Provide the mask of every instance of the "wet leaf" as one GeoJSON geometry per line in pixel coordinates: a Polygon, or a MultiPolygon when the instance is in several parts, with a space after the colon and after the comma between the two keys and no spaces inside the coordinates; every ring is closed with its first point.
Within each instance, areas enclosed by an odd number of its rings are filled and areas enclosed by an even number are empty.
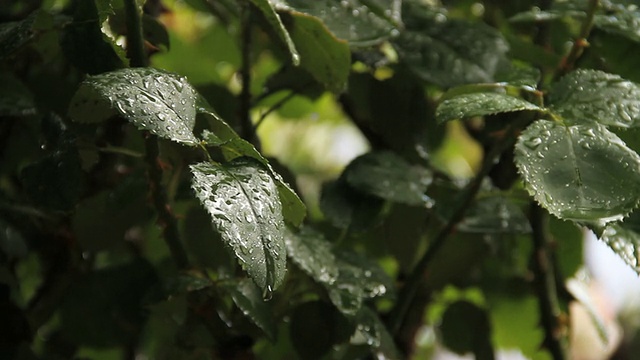
{"type": "Polygon", "coordinates": [[[494,359],[493,348],[491,341],[491,325],[487,314],[485,310],[470,302],[466,301],[456,301],[447,308],[443,315],[440,330],[442,336],[442,340],[445,346],[456,353],[462,355],[469,352],[473,353],[477,359],[494,359]]]}
{"type": "Polygon", "coordinates": [[[412,71],[423,80],[444,87],[449,87],[472,83],[492,82],[494,76],[498,70],[506,61],[506,54],[508,50],[508,44],[498,31],[483,24],[451,19],[441,12],[414,6],[403,9],[403,14],[410,14],[405,17],[406,28],[393,43],[398,53],[401,62],[407,64],[412,71]]]}
{"type": "Polygon", "coordinates": [[[548,99],[551,110],[563,116],[566,123],[576,123],[595,122],[606,125],[626,128],[640,126],[640,87],[636,84],[618,76],[594,70],[577,70],[567,75],[553,85],[548,99]]]}
{"type": "Polygon", "coordinates": [[[342,229],[347,229],[351,231],[361,231],[372,227],[380,222],[380,214],[384,205],[384,201],[376,197],[361,193],[347,184],[343,177],[335,181],[324,184],[322,189],[320,201],[320,207],[325,217],[329,220],[332,225],[342,229]]]}
{"type": "Polygon", "coordinates": [[[491,115],[501,113],[529,110],[534,111],[543,109],[531,103],[520,98],[501,93],[493,92],[481,92],[477,93],[465,94],[444,100],[437,108],[436,117],[439,122],[444,122],[457,119],[479,116],[491,115]]]}
{"type": "Polygon", "coordinates": [[[368,46],[380,43],[392,36],[397,30],[397,23],[400,17],[400,7],[401,1],[397,0],[305,0],[271,0],[277,4],[278,9],[292,9],[318,18],[336,37],[348,41],[351,46],[368,46]]]}
{"type": "Polygon", "coordinates": [[[475,202],[467,212],[467,214],[457,227],[459,231],[485,234],[488,233],[527,233],[531,232],[529,221],[519,206],[518,206],[507,198],[502,196],[490,196],[480,198],[475,202]]]}
{"type": "Polygon", "coordinates": [[[356,189],[362,192],[374,195],[387,200],[417,206],[431,207],[434,203],[425,193],[432,180],[432,175],[427,169],[417,165],[412,165],[397,155],[391,152],[372,152],[356,158],[347,168],[345,172],[347,182],[356,189]]]}
{"type": "Polygon", "coordinates": [[[396,346],[392,336],[388,331],[385,325],[380,319],[376,312],[371,309],[367,306],[363,306],[358,312],[355,317],[356,329],[351,338],[351,344],[356,344],[364,343],[369,346],[376,359],[399,359],[402,357],[396,346]]]}
{"type": "Polygon", "coordinates": [[[611,6],[614,7],[605,13],[596,14],[594,17],[594,27],[610,33],[623,36],[636,42],[640,42],[640,13],[636,4],[626,7],[622,4],[618,5],[611,6]]]}
{"type": "Polygon", "coordinates": [[[605,229],[600,238],[604,242],[628,265],[637,273],[640,274],[640,213],[636,211],[622,223],[615,223],[610,225],[605,229]]]}
{"type": "Polygon", "coordinates": [[[287,248],[287,253],[294,263],[317,282],[329,285],[333,284],[336,280],[339,274],[339,268],[332,250],[331,242],[330,244],[321,233],[308,227],[303,227],[299,233],[294,233],[288,230],[285,233],[285,244],[287,248]]]}
{"type": "Polygon", "coordinates": [[[282,206],[279,199],[276,185],[268,170],[258,162],[250,158],[238,158],[226,164],[202,163],[190,166],[194,178],[192,186],[198,198],[210,214],[214,225],[221,235],[222,239],[234,252],[239,262],[249,275],[268,297],[283,281],[286,269],[286,250],[283,237],[284,225],[282,214],[282,206]]]}
{"type": "Polygon", "coordinates": [[[147,130],[160,137],[165,138],[188,145],[197,145],[198,139],[191,133],[195,123],[196,111],[196,92],[184,77],[152,68],[129,68],[90,77],[82,83],[72,100],[69,110],[69,114],[74,121],[86,123],[100,122],[117,114],[130,121],[141,130],[147,130]]]}
{"type": "Polygon", "coordinates": [[[286,46],[291,57],[292,63],[297,66],[300,62],[300,55],[299,55],[295,45],[278,14],[274,9],[271,3],[267,0],[250,0],[261,12],[278,37],[286,46]]]}
{"type": "Polygon", "coordinates": [[[237,307],[256,325],[265,332],[268,338],[272,341],[276,339],[276,324],[273,317],[273,311],[269,304],[264,301],[261,291],[252,281],[247,279],[238,281],[224,281],[220,283],[222,289],[230,294],[237,307]]]}
{"type": "Polygon", "coordinates": [[[640,196],[640,157],[626,146],[616,135],[609,131],[602,125],[596,123],[587,125],[566,125],[546,120],[538,120],[528,127],[521,135],[515,147],[515,161],[520,173],[526,182],[526,188],[537,201],[551,213],[562,219],[589,222],[596,222],[603,225],[611,221],[620,220],[636,207],[640,196]]]}

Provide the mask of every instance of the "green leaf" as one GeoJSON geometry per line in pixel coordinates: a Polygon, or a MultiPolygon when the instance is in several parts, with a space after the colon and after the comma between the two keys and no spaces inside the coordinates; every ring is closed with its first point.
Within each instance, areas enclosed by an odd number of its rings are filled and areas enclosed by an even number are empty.
{"type": "Polygon", "coordinates": [[[449,19],[442,13],[420,7],[412,6],[402,11],[414,17],[405,19],[407,27],[393,43],[398,53],[400,61],[408,65],[413,72],[423,80],[444,87],[449,87],[471,83],[492,82],[495,74],[506,62],[506,54],[508,50],[508,44],[498,31],[483,24],[469,22],[461,20],[449,19]]]}
{"type": "Polygon", "coordinates": [[[380,214],[384,205],[384,201],[376,197],[361,193],[347,184],[343,176],[335,181],[323,184],[320,201],[320,208],[328,221],[334,226],[343,229],[347,229],[351,231],[361,231],[372,227],[380,221],[380,214]]]}
{"type": "Polygon", "coordinates": [[[236,281],[224,281],[220,282],[220,286],[224,291],[228,292],[236,305],[243,313],[247,317],[264,332],[271,341],[276,340],[276,324],[273,317],[273,310],[268,303],[264,301],[260,290],[254,283],[247,279],[236,281]]]}
{"type": "Polygon", "coordinates": [[[14,22],[7,22],[0,25],[0,60],[3,60],[32,40],[35,34],[34,28],[33,28],[37,18],[40,13],[36,11],[23,20],[14,22]]]}
{"type": "Polygon", "coordinates": [[[443,342],[446,347],[460,355],[470,352],[474,354],[476,359],[494,359],[493,348],[491,341],[491,327],[487,312],[471,302],[465,301],[456,301],[447,308],[442,317],[442,323],[440,327],[443,342]]]}
{"type": "Polygon", "coordinates": [[[258,162],[249,158],[239,158],[227,164],[201,163],[189,166],[194,177],[192,186],[198,198],[210,214],[214,225],[221,235],[222,239],[234,252],[239,262],[253,280],[263,291],[266,297],[282,283],[286,270],[286,249],[284,243],[284,221],[282,217],[282,206],[279,199],[275,182],[267,170],[258,162]]]}
{"type": "Polygon", "coordinates": [[[638,25],[640,22],[640,11],[638,11],[637,5],[633,4],[627,8],[622,5],[614,6],[615,10],[610,10],[605,14],[596,14],[594,17],[594,27],[612,34],[620,35],[636,42],[640,42],[640,32],[638,29],[638,25]]]}
{"type": "MultiPolygon", "coordinates": [[[[277,3],[279,9],[290,9],[316,17],[338,38],[348,41],[351,46],[368,46],[378,44],[386,40],[397,32],[397,26],[393,23],[399,20],[400,0],[312,0],[288,0],[284,1],[272,0],[277,3]]],[[[296,41],[297,46],[301,45],[296,41]]]]}
{"type": "Polygon", "coordinates": [[[340,93],[344,90],[351,67],[351,55],[348,44],[344,41],[340,40],[330,33],[322,22],[318,18],[301,13],[295,12],[288,13],[282,12],[282,18],[299,53],[300,59],[300,67],[304,69],[329,90],[336,93],[340,93]]]}
{"type": "Polygon", "coordinates": [[[531,233],[531,228],[528,220],[521,208],[504,196],[492,196],[479,198],[469,209],[465,217],[457,227],[459,231],[485,234],[492,233],[531,233]]]}
{"type": "Polygon", "coordinates": [[[37,108],[30,90],[18,79],[9,73],[0,73],[0,116],[23,116],[32,115],[37,112],[37,108]]]}
{"type": "Polygon", "coordinates": [[[343,313],[347,315],[355,315],[360,309],[364,300],[382,296],[395,296],[393,282],[385,272],[373,261],[354,252],[337,252],[336,256],[338,268],[338,278],[332,285],[324,284],[328,291],[332,303],[343,313]]]}
{"type": "Polygon", "coordinates": [[[578,125],[566,125],[546,120],[538,120],[523,131],[515,147],[515,162],[526,183],[527,190],[539,203],[551,213],[562,219],[590,222],[596,222],[602,224],[621,219],[637,206],[640,195],[640,156],[631,150],[615,135],[600,124],[578,125]]]}
{"type": "Polygon", "coordinates": [[[209,111],[203,110],[203,114],[208,117],[212,132],[207,131],[202,135],[207,144],[220,147],[225,158],[228,161],[241,157],[247,156],[257,160],[268,168],[275,181],[282,206],[283,215],[286,222],[294,227],[299,227],[306,216],[306,206],[291,187],[271,166],[266,158],[249,142],[243,139],[225,122],[214,113],[209,111]]]}
{"type": "Polygon", "coordinates": [[[331,242],[330,244],[321,233],[309,227],[303,227],[299,233],[294,233],[289,230],[285,231],[285,243],[288,255],[294,263],[317,282],[329,285],[333,284],[339,276],[339,268],[332,250],[331,242]]]}
{"type": "Polygon", "coordinates": [[[69,110],[69,114],[74,121],[86,123],[100,122],[117,114],[128,120],[141,130],[147,130],[160,137],[165,138],[188,145],[196,145],[199,141],[193,134],[192,130],[195,124],[196,112],[196,92],[184,77],[152,68],[129,68],[90,77],[82,83],[72,100],[69,110]]]}
{"type": "Polygon", "coordinates": [[[640,274],[640,212],[636,211],[622,223],[617,223],[609,225],[604,231],[600,239],[606,243],[619,257],[637,273],[640,274]]]}
{"type": "Polygon", "coordinates": [[[271,3],[267,0],[250,0],[261,12],[278,37],[286,46],[290,54],[292,63],[297,66],[300,62],[300,56],[298,53],[295,45],[278,14],[274,9],[271,3]]]}
{"type": "Polygon", "coordinates": [[[575,278],[572,278],[567,281],[566,286],[567,290],[573,297],[577,301],[584,306],[585,310],[590,318],[598,333],[603,343],[606,344],[609,342],[609,335],[602,315],[597,303],[595,302],[588,285],[575,278]]]}
{"type": "Polygon", "coordinates": [[[584,70],[580,69],[567,75],[553,85],[548,99],[551,110],[564,117],[566,123],[596,122],[605,125],[628,128],[639,126],[640,122],[640,89],[637,85],[618,76],[595,70],[584,70]]]}
{"type": "Polygon", "coordinates": [[[502,93],[492,92],[482,92],[478,93],[466,94],[454,97],[443,101],[438,107],[436,113],[437,120],[442,123],[447,121],[472,117],[490,115],[501,113],[521,111],[525,110],[538,111],[543,109],[522,99],[502,93]]]}
{"type": "Polygon", "coordinates": [[[392,336],[388,331],[385,325],[380,319],[376,312],[371,309],[367,306],[363,306],[358,312],[355,317],[356,329],[352,337],[350,343],[356,345],[362,343],[366,343],[370,348],[376,359],[398,359],[402,358],[399,351],[396,346],[392,336]]]}
{"type": "Polygon", "coordinates": [[[431,207],[434,203],[425,193],[432,180],[432,175],[427,169],[417,165],[412,165],[394,153],[390,152],[372,152],[356,158],[345,170],[346,180],[354,188],[365,193],[374,195],[387,200],[417,206],[431,207]]]}

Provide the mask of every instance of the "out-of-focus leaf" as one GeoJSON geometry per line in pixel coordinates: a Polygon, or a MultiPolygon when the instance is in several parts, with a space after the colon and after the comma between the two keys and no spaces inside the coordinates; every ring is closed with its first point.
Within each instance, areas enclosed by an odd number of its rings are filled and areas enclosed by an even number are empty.
{"type": "Polygon", "coordinates": [[[640,122],[640,89],[637,85],[618,76],[594,70],[584,70],[580,69],[567,75],[553,85],[550,91],[549,100],[551,110],[563,116],[566,123],[574,123],[595,122],[605,125],[628,128],[638,126],[640,122]]]}
{"type": "Polygon", "coordinates": [[[640,212],[636,211],[622,223],[617,223],[609,225],[604,231],[600,239],[606,243],[619,257],[637,273],[640,274],[640,212]]]}
{"type": "Polygon", "coordinates": [[[324,237],[321,233],[308,227],[303,227],[299,233],[294,233],[288,230],[285,233],[285,244],[287,248],[287,252],[292,261],[316,281],[324,284],[331,285],[335,282],[339,275],[339,268],[335,257],[332,251],[332,246],[324,237]]]}
{"type": "Polygon", "coordinates": [[[18,229],[7,222],[4,219],[0,218],[0,251],[9,259],[21,258],[28,254],[28,245],[21,233],[18,229]]]}
{"type": "Polygon", "coordinates": [[[246,279],[237,281],[225,281],[221,282],[221,288],[230,294],[234,302],[251,321],[261,329],[262,329],[269,339],[273,341],[276,337],[276,324],[273,318],[273,311],[267,302],[264,301],[261,291],[252,281],[246,279]]]}
{"type": "Polygon", "coordinates": [[[193,188],[199,200],[211,215],[213,223],[225,242],[234,252],[239,262],[249,275],[268,297],[283,281],[286,270],[286,252],[283,235],[285,225],[282,215],[282,206],[279,199],[275,182],[267,170],[258,161],[248,158],[239,158],[227,164],[201,163],[190,166],[193,177],[193,188]]]}
{"type": "Polygon", "coordinates": [[[144,39],[154,46],[158,47],[162,46],[168,50],[170,48],[170,44],[169,35],[166,28],[155,18],[147,14],[143,14],[142,20],[143,24],[143,35],[144,39]]]}
{"type": "Polygon", "coordinates": [[[594,27],[610,33],[620,35],[636,42],[640,42],[640,32],[638,29],[638,25],[640,22],[640,12],[636,4],[630,4],[627,6],[615,4],[614,6],[613,3],[606,13],[599,13],[594,16],[594,27]]]}
{"type": "Polygon", "coordinates": [[[582,227],[572,221],[563,221],[551,216],[549,222],[549,231],[555,241],[555,251],[557,270],[566,280],[575,275],[578,270],[582,268],[584,261],[583,251],[584,233],[582,227]]]}
{"type": "Polygon", "coordinates": [[[69,61],[81,70],[89,74],[97,74],[121,68],[127,65],[128,62],[123,49],[114,43],[114,41],[101,31],[101,27],[104,20],[107,9],[98,9],[95,1],[81,1],[74,4],[73,22],[65,26],[60,40],[63,50],[69,61]],[[99,10],[103,10],[101,15],[99,10]]]}
{"type": "Polygon", "coordinates": [[[189,145],[195,145],[199,142],[192,132],[196,116],[196,91],[187,81],[185,77],[151,68],[130,68],[90,77],[84,81],[74,96],[69,109],[69,114],[73,120],[84,123],[100,122],[117,114],[130,121],[140,129],[149,131],[158,136],[189,145]]]}
{"type": "Polygon", "coordinates": [[[29,89],[18,79],[8,73],[0,73],[0,116],[24,116],[36,114],[37,109],[33,97],[29,89]]]}
{"type": "Polygon", "coordinates": [[[371,351],[376,359],[400,359],[401,356],[390,333],[388,331],[385,325],[374,311],[367,306],[363,306],[358,312],[353,320],[356,324],[356,328],[354,333],[351,338],[350,342],[355,345],[363,343],[367,344],[371,349],[371,351]]]}
{"type": "Polygon", "coordinates": [[[57,211],[69,211],[74,207],[82,194],[85,180],[77,150],[69,149],[56,152],[43,158],[36,162],[29,165],[22,170],[21,177],[24,189],[33,202],[38,206],[57,211]]]}
{"type": "Polygon", "coordinates": [[[630,149],[614,134],[598,123],[583,125],[566,125],[546,120],[537,120],[522,133],[515,147],[515,158],[519,171],[526,182],[526,187],[530,194],[545,208],[551,213],[562,219],[599,223],[603,225],[609,222],[621,219],[637,206],[640,195],[640,156],[630,149]]]}
{"type": "Polygon", "coordinates": [[[299,356],[304,359],[321,359],[331,348],[334,345],[346,342],[354,331],[353,327],[349,322],[346,317],[329,304],[319,301],[313,301],[304,303],[296,307],[291,317],[290,331],[294,347],[299,356]]]}
{"type": "Polygon", "coordinates": [[[235,261],[230,253],[224,246],[219,233],[215,231],[211,222],[211,218],[204,208],[198,206],[194,206],[189,209],[185,215],[181,234],[187,251],[194,264],[215,270],[222,269],[231,269],[235,261]]]}
{"type": "Polygon", "coordinates": [[[203,289],[213,286],[215,284],[210,279],[199,273],[183,273],[167,278],[164,282],[164,288],[166,292],[173,296],[203,289]]]}
{"type": "Polygon", "coordinates": [[[528,233],[532,231],[528,220],[521,208],[507,198],[500,196],[491,196],[478,199],[476,203],[468,210],[466,216],[457,227],[460,231],[476,233],[528,233]]]}
{"type": "Polygon", "coordinates": [[[138,338],[144,326],[146,315],[144,299],[158,280],[154,269],[148,262],[140,259],[120,266],[101,269],[84,276],[74,282],[65,297],[60,309],[63,335],[75,344],[97,347],[102,347],[129,344],[138,338]]]}
{"type": "Polygon", "coordinates": [[[329,90],[336,93],[340,93],[344,90],[350,70],[351,62],[351,56],[348,44],[344,41],[338,39],[331,34],[320,20],[312,16],[296,12],[282,13],[282,18],[297,48],[300,59],[300,67],[304,69],[329,90]]]}
{"type": "Polygon", "coordinates": [[[351,46],[368,46],[380,43],[392,36],[397,30],[397,23],[400,17],[401,0],[341,0],[270,0],[275,3],[278,9],[291,9],[317,17],[336,37],[348,41],[351,46]]]}
{"type": "Polygon", "coordinates": [[[336,227],[353,231],[361,231],[370,228],[380,221],[380,214],[383,208],[384,201],[376,197],[363,194],[347,184],[343,177],[338,180],[324,184],[322,189],[320,201],[320,207],[325,217],[336,227]]]}
{"type": "Polygon", "coordinates": [[[491,115],[501,113],[529,110],[541,110],[541,108],[531,103],[520,98],[501,93],[493,92],[482,92],[477,93],[461,95],[443,101],[439,106],[436,113],[436,117],[439,122],[444,122],[457,119],[479,116],[491,115]]]}
{"type": "Polygon", "coordinates": [[[447,308],[442,317],[442,322],[440,329],[444,345],[451,350],[461,355],[471,352],[475,355],[476,359],[494,359],[493,347],[491,341],[491,328],[489,319],[485,310],[470,302],[466,301],[456,301],[447,308]]]}
{"type": "Polygon", "coordinates": [[[427,187],[432,183],[432,175],[427,169],[420,166],[409,164],[406,160],[391,152],[372,152],[356,158],[345,170],[346,179],[349,184],[359,191],[392,201],[411,205],[429,207],[433,206],[433,200],[426,195],[427,187]]]}
{"type": "Polygon", "coordinates": [[[506,54],[508,50],[508,44],[498,31],[480,23],[471,23],[463,20],[449,19],[442,12],[407,3],[408,8],[403,9],[406,28],[393,43],[398,53],[400,61],[408,65],[413,72],[423,80],[444,87],[450,87],[469,83],[492,82],[498,69],[506,63],[506,54]]]}
{"type": "Polygon", "coordinates": [[[40,12],[35,12],[21,21],[11,22],[0,24],[0,60],[3,60],[17,50],[32,40],[35,34],[33,27],[40,12]]]}
{"type": "Polygon", "coordinates": [[[605,344],[609,342],[609,335],[606,328],[604,320],[593,298],[589,293],[589,289],[586,284],[583,283],[576,279],[569,279],[566,284],[567,291],[581,304],[583,305],[595,327],[601,339],[605,344]]]}
{"type": "Polygon", "coordinates": [[[297,66],[300,62],[300,56],[298,53],[295,45],[278,14],[274,9],[271,3],[267,0],[250,0],[261,12],[279,39],[279,40],[283,42],[287,48],[291,58],[292,63],[297,66]]]}

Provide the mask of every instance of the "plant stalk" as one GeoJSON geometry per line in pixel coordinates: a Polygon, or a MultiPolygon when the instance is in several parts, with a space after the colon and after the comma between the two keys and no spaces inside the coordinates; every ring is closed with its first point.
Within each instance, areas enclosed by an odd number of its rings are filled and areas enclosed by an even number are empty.
{"type": "Polygon", "coordinates": [[[554,265],[550,253],[549,239],[547,235],[547,229],[548,217],[545,211],[536,202],[532,202],[531,206],[530,221],[532,229],[533,250],[532,255],[532,270],[534,274],[534,286],[538,298],[540,314],[540,321],[545,334],[543,345],[548,349],[551,355],[554,360],[563,360],[567,358],[565,345],[566,341],[566,329],[561,320],[562,316],[557,293],[554,265]]]}
{"type": "Polygon", "coordinates": [[[127,55],[130,60],[130,65],[133,67],[142,67],[147,66],[147,58],[145,52],[143,35],[142,30],[141,14],[135,0],[124,0],[125,14],[125,18],[127,30],[127,55]]]}
{"type": "Polygon", "coordinates": [[[243,0],[241,3],[241,24],[242,28],[241,33],[242,38],[241,43],[242,63],[240,71],[241,79],[241,92],[239,95],[239,113],[240,133],[243,138],[250,142],[259,150],[260,148],[254,127],[252,123],[250,110],[252,101],[251,92],[251,57],[252,35],[252,22],[253,18],[251,5],[248,0],[243,0]]]}
{"type": "Polygon", "coordinates": [[[579,36],[574,42],[568,54],[559,65],[554,76],[555,81],[575,68],[575,64],[582,55],[585,48],[589,45],[588,38],[591,32],[593,26],[596,9],[599,7],[599,0],[590,0],[588,6],[585,20],[582,24],[579,36]]]}

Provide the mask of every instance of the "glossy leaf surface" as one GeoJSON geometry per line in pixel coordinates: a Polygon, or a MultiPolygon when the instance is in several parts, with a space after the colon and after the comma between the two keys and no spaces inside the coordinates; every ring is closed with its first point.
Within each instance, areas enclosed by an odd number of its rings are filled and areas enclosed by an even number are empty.
{"type": "Polygon", "coordinates": [[[444,122],[457,119],[479,116],[491,115],[501,113],[529,110],[541,110],[541,108],[531,103],[520,98],[501,93],[493,92],[482,92],[478,93],[465,94],[444,100],[437,108],[436,117],[439,122],[444,122]]]}
{"type": "Polygon", "coordinates": [[[224,241],[234,252],[239,262],[258,286],[264,291],[267,297],[282,282],[286,271],[286,249],[284,243],[284,221],[282,217],[282,209],[275,182],[267,170],[258,162],[249,158],[242,158],[223,165],[211,163],[201,163],[190,166],[193,177],[193,188],[198,198],[210,214],[214,225],[224,241]]]}
{"type": "Polygon", "coordinates": [[[388,331],[385,325],[374,311],[367,306],[363,306],[355,317],[356,329],[351,339],[351,344],[358,344],[362,341],[369,346],[376,359],[397,359],[401,358],[400,354],[391,335],[388,331]]]}
{"type": "Polygon", "coordinates": [[[328,242],[321,233],[305,226],[299,233],[294,233],[290,231],[286,231],[285,236],[285,243],[288,255],[296,265],[297,265],[317,282],[329,285],[333,284],[339,276],[339,268],[335,257],[332,251],[331,243],[328,242]]]}
{"type": "Polygon", "coordinates": [[[276,336],[276,325],[273,318],[273,311],[267,302],[264,301],[261,291],[252,281],[246,279],[241,281],[222,282],[222,287],[226,292],[230,293],[231,297],[238,308],[256,325],[265,332],[269,339],[274,340],[276,336]]]}
{"type": "Polygon", "coordinates": [[[578,70],[567,75],[553,85],[550,91],[549,100],[552,110],[565,118],[565,122],[570,123],[596,122],[605,125],[627,128],[639,126],[640,122],[640,87],[636,84],[626,80],[618,76],[594,70],[578,70]]]}
{"type": "Polygon", "coordinates": [[[260,10],[267,21],[280,40],[284,43],[288,50],[291,57],[291,60],[294,65],[299,65],[300,61],[300,55],[299,55],[295,45],[278,14],[274,9],[272,4],[267,0],[251,0],[252,3],[260,10]]]}
{"type": "Polygon", "coordinates": [[[621,219],[637,206],[640,195],[640,157],[626,146],[617,136],[600,124],[578,125],[569,126],[546,120],[538,120],[528,127],[519,138],[515,150],[517,166],[526,183],[527,190],[547,210],[561,219],[603,223],[621,219]]]}
{"type": "Polygon", "coordinates": [[[608,226],[604,231],[601,238],[619,257],[637,273],[640,274],[640,214],[636,211],[627,219],[622,223],[615,223],[608,226]]]}
{"type": "Polygon", "coordinates": [[[147,130],[160,137],[186,144],[195,145],[198,141],[192,132],[196,115],[196,92],[184,77],[152,68],[130,68],[90,77],[84,81],[74,96],[69,109],[69,115],[76,121],[86,123],[103,121],[115,115],[119,115],[128,120],[141,130],[147,130]]]}

